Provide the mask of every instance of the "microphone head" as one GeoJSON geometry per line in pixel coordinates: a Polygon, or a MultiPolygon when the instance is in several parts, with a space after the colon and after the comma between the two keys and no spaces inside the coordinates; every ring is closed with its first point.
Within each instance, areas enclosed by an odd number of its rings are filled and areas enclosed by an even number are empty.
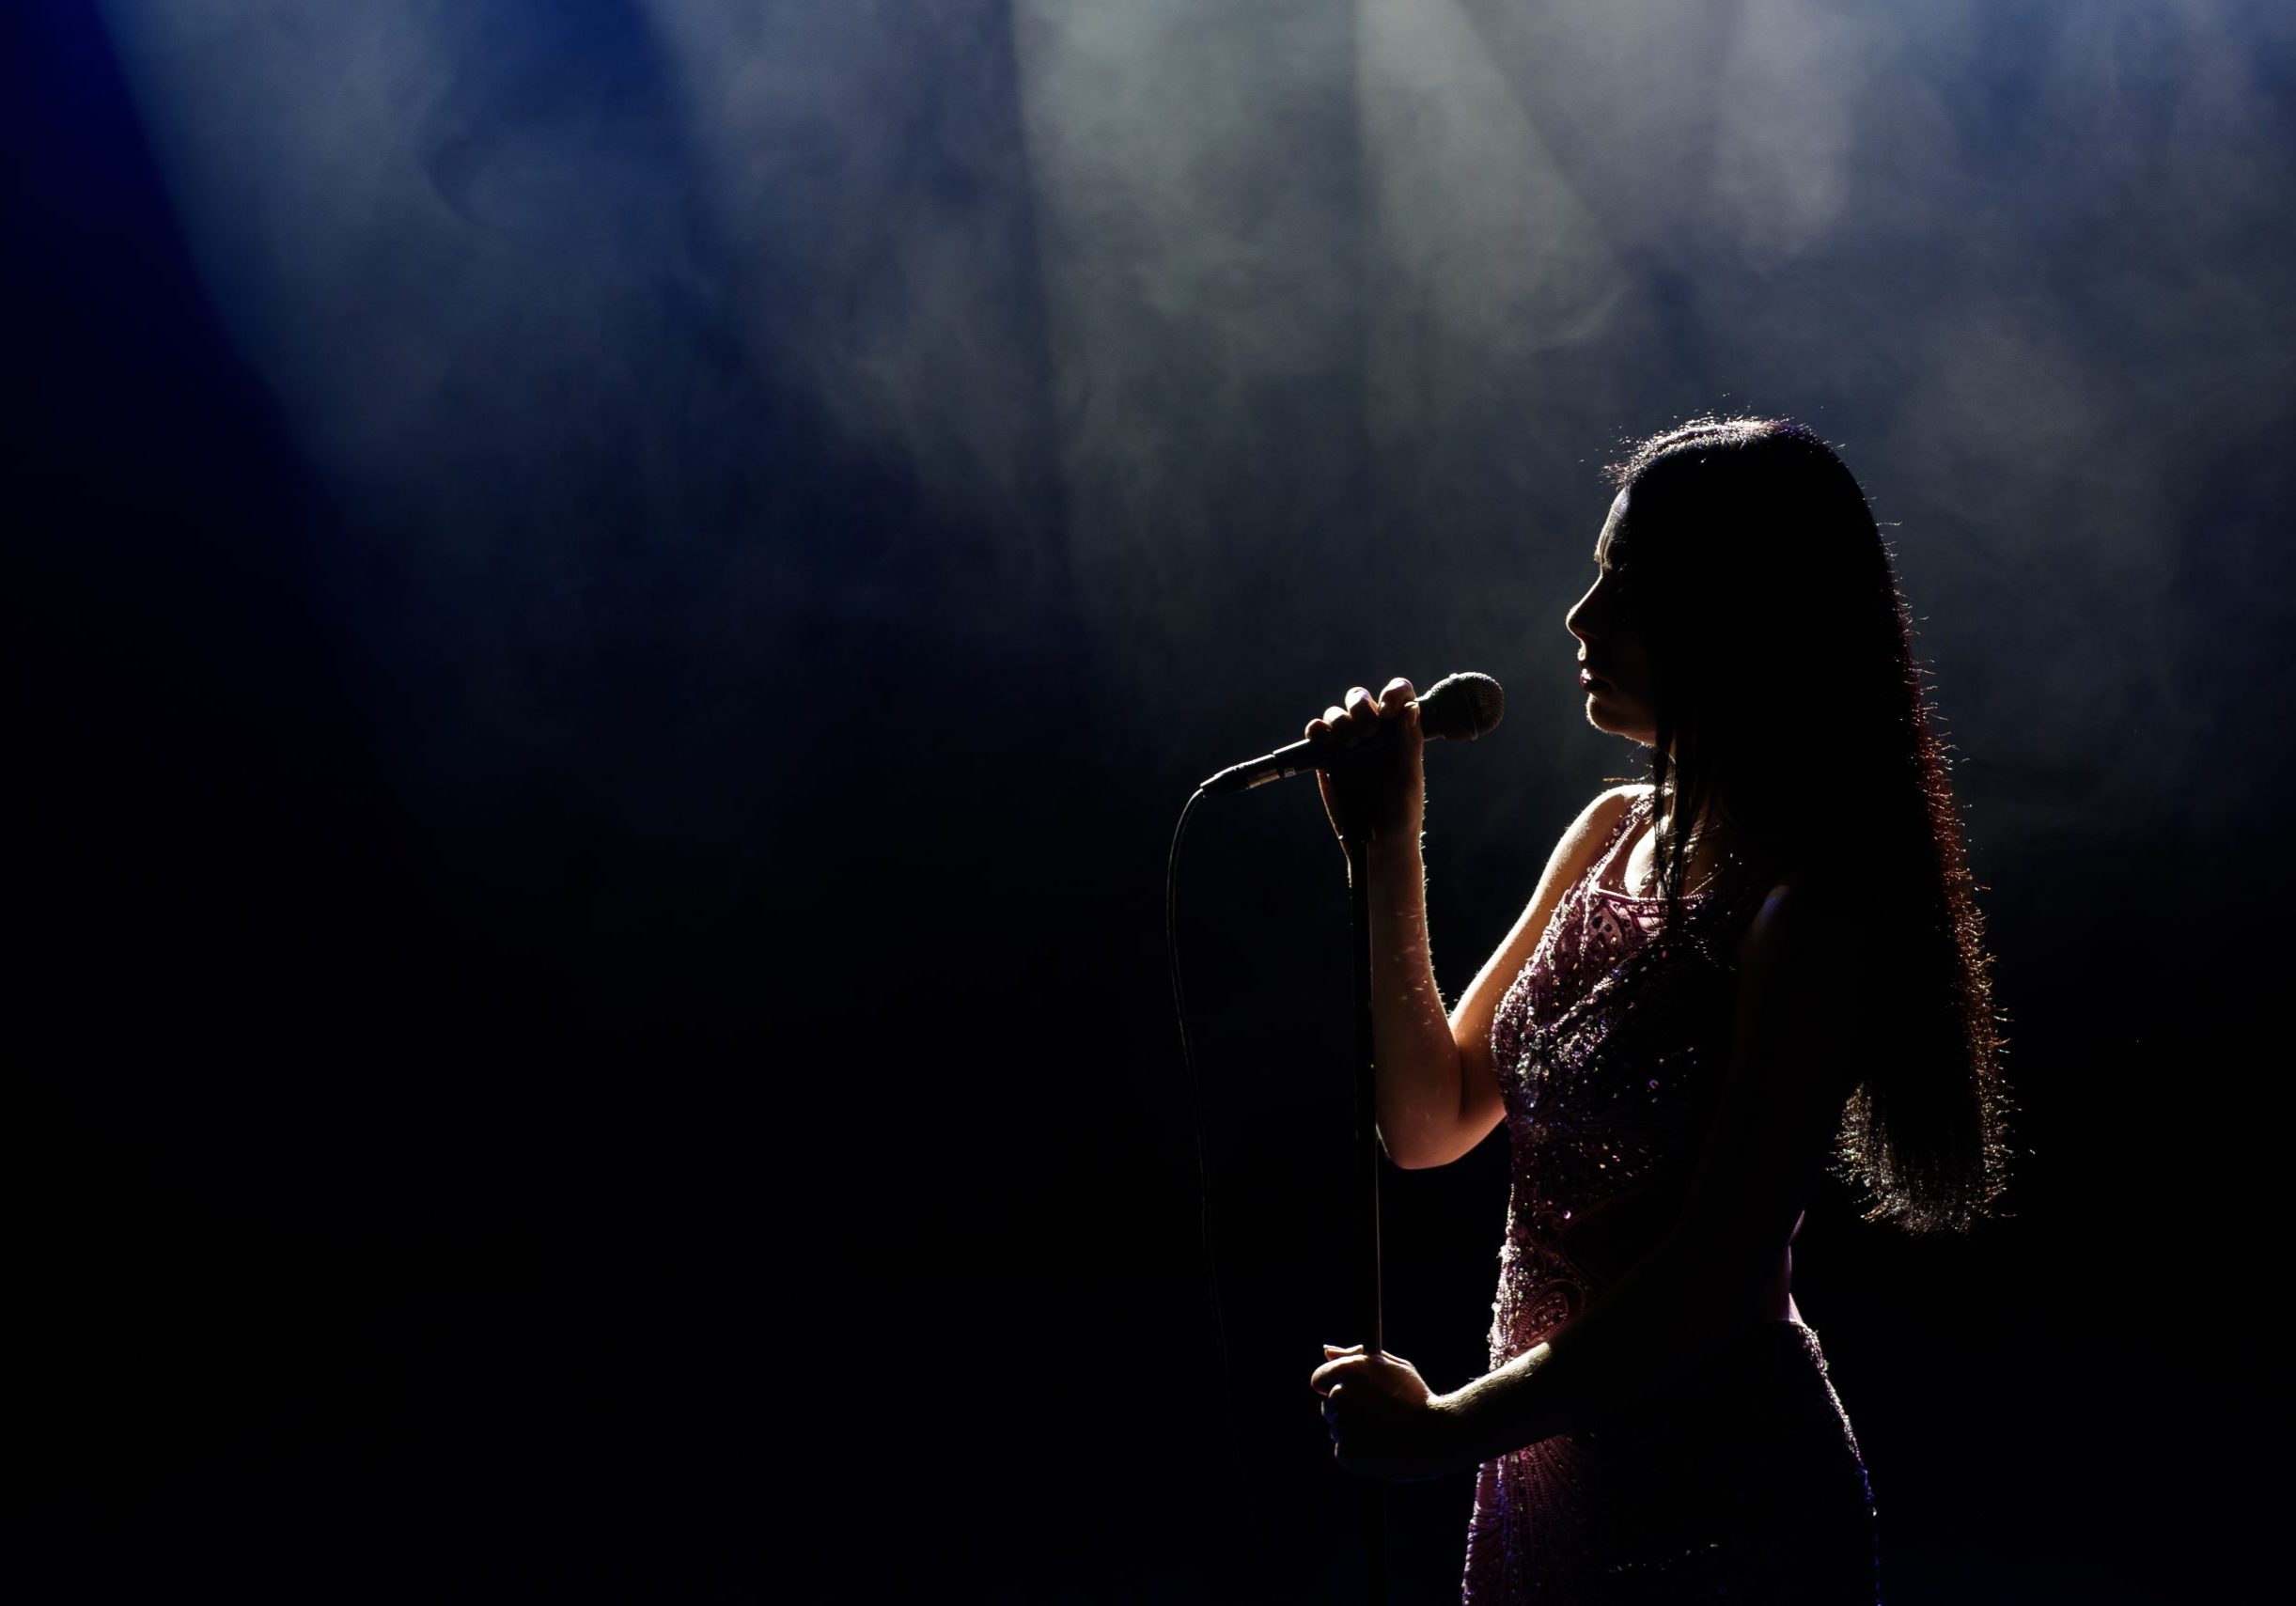
{"type": "Polygon", "coordinates": [[[1464,670],[1445,677],[1419,696],[1421,733],[1428,740],[1475,740],[1493,729],[1504,716],[1505,695],[1500,684],[1490,676],[1464,670]]]}

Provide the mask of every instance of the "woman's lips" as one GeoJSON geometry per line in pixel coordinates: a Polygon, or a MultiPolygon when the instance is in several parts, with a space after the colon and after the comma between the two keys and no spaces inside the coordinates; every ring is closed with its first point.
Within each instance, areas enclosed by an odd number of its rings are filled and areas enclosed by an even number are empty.
{"type": "Polygon", "coordinates": [[[1601,687],[1607,687],[1607,683],[1588,670],[1582,668],[1579,673],[1579,681],[1583,688],[1591,689],[1601,687]]]}

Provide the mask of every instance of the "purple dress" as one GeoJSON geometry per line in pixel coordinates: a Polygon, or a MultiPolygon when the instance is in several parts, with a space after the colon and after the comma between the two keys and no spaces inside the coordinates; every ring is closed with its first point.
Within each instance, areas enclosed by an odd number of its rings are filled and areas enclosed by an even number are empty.
{"type": "MultiPolygon", "coordinates": [[[[1531,958],[1497,1006],[1490,1042],[1505,1099],[1513,1176],[1488,1357],[1494,1369],[1562,1328],[1671,1229],[1716,1110],[1732,1036],[1736,947],[1768,887],[1759,877],[1714,883],[1684,899],[1678,929],[1661,933],[1663,903],[1610,890],[1619,846],[1652,809],[1648,789],[1629,805],[1590,871],[1565,894],[1531,958]]],[[[1592,1427],[1548,1438],[1481,1464],[1477,1473],[1462,1583],[1466,1606],[1539,1602],[1785,1601],[1870,1604],[1878,1599],[1875,1514],[1864,1464],[1814,1333],[1800,1321],[1771,1320],[1726,1334],[1683,1375],[1592,1427]]]]}

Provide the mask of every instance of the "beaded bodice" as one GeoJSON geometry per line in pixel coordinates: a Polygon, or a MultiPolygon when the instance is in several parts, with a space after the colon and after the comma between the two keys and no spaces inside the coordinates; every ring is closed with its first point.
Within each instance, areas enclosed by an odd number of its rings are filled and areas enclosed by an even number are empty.
{"type": "Polygon", "coordinates": [[[1733,1021],[1735,945],[1765,888],[1759,877],[1725,874],[1682,898],[1676,930],[1665,930],[1663,900],[1628,896],[1609,886],[1619,848],[1654,806],[1648,791],[1630,803],[1590,869],[1561,899],[1534,952],[1495,1009],[1490,1046],[1503,1092],[1512,1159],[1512,1184],[1490,1351],[1494,1368],[1551,1334],[1583,1309],[1589,1296],[1658,1243],[1672,1225],[1720,1091],[1733,1021]]]}
{"type": "MultiPolygon", "coordinates": [[[[1773,879],[1737,863],[1683,899],[1670,929],[1663,900],[1615,891],[1614,860],[1655,805],[1647,790],[1629,804],[1590,870],[1570,888],[1495,1011],[1490,1042],[1510,1134],[1511,1191],[1488,1352],[1494,1370],[1557,1332],[1672,1231],[1718,1106],[1734,1029],[1737,947],[1773,879]]],[[[1478,1465],[1463,1576],[1464,1606],[1513,1606],[1690,1598],[1872,1600],[1871,1492],[1813,1332],[1788,1319],[1746,1326],[1731,1350],[1655,1403],[1510,1450],[1478,1465]]]]}

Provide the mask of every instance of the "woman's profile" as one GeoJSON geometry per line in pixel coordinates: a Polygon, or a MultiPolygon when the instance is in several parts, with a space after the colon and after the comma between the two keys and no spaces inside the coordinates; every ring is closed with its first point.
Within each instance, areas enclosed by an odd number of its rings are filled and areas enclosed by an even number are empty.
{"type": "Polygon", "coordinates": [[[1449,1164],[1505,1124],[1512,1176],[1485,1376],[1435,1395],[1406,1360],[1330,1347],[1313,1376],[1340,1465],[1367,1475],[1413,1478],[1475,1470],[1462,1591],[1470,1606],[1537,1600],[1871,1601],[1879,1598],[1876,1507],[1854,1430],[1791,1290],[1791,1241],[1827,1172],[1857,1189],[1866,1219],[1920,1232],[1964,1230],[1994,1210],[2007,1178],[2000,1031],[1956,807],[1890,555],[1860,486],[1824,441],[1789,420],[1704,418],[1641,441],[1607,471],[1617,491],[1594,549],[1597,578],[1568,614],[1591,724],[1648,750],[1649,780],[1601,792],[1556,843],[1528,908],[1447,1014],[1432,975],[1425,919],[1421,745],[1413,686],[1358,687],[1306,727],[1310,739],[1351,746],[1389,723],[1379,749],[1318,777],[1336,833],[1368,847],[1378,1126],[1389,1158],[1409,1169],[1449,1164]]]}

